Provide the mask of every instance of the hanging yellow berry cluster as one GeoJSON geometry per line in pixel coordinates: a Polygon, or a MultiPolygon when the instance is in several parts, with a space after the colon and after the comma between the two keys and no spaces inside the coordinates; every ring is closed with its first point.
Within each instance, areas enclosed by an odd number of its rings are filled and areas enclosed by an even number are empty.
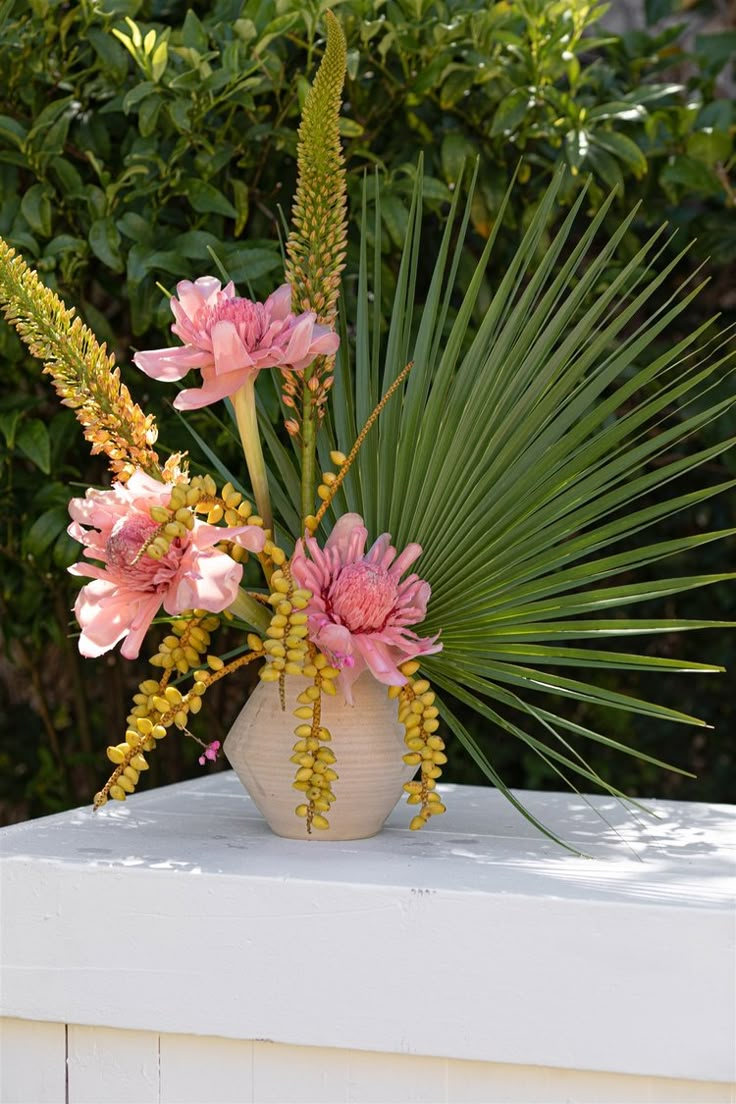
{"type": "Polygon", "coordinates": [[[312,828],[328,830],[329,822],[325,814],[336,799],[331,785],[339,777],[333,766],[336,761],[335,753],[327,745],[331,740],[331,733],[321,722],[321,695],[323,690],[333,696],[336,692],[334,681],[339,673],[334,667],[330,666],[326,657],[312,648],[308,668],[314,682],[297,696],[299,705],[293,712],[300,722],[294,730],[297,740],[293,747],[292,761],[297,767],[293,787],[304,794],[306,801],[295,808],[296,815],[306,819],[307,832],[311,834],[312,828]]]}
{"type": "MultiPolygon", "coordinates": [[[[295,587],[288,568],[277,567],[272,574],[270,581],[271,592],[268,602],[275,609],[270,624],[266,631],[266,639],[263,645],[266,661],[259,673],[262,681],[281,681],[285,675],[301,675],[307,673],[305,669],[308,658],[308,633],[306,608],[311,596],[310,591],[295,587]]],[[[265,550],[274,563],[285,565],[285,554],[269,540],[265,550]]]]}
{"type": "MultiPolygon", "coordinates": [[[[229,482],[224,485],[218,496],[215,480],[209,475],[193,477],[189,483],[180,483],[173,486],[168,506],[159,505],[151,508],[150,515],[159,528],[149,537],[139,554],[158,560],[167,554],[172,540],[183,537],[194,527],[194,513],[205,514],[208,524],[215,525],[224,520],[227,526],[235,527],[246,524],[262,526],[263,522],[259,516],[253,514],[253,507],[229,482]]],[[[247,557],[247,551],[238,545],[227,541],[222,546],[236,561],[243,562],[247,557]]]]}
{"type": "Polygon", "coordinates": [[[408,795],[407,804],[421,807],[410,823],[411,830],[418,830],[425,826],[430,816],[443,813],[447,810],[436,791],[437,780],[441,775],[441,766],[447,762],[444,742],[437,732],[439,728],[439,711],[435,704],[435,695],[426,679],[413,680],[412,676],[419,670],[418,661],[409,661],[399,667],[408,680],[404,686],[389,687],[389,697],[399,699],[398,719],[405,727],[404,741],[408,749],[403,758],[408,765],[420,767],[421,774],[418,780],[406,783],[403,788],[408,795]]]}
{"type": "Polygon", "coordinates": [[[219,624],[219,618],[203,610],[196,610],[186,613],[171,624],[172,633],[164,638],[157,653],[149,659],[152,666],[164,669],[160,679],[147,679],[140,683],[138,692],[133,699],[133,707],[127,719],[128,726],[124,742],[107,748],[107,754],[115,769],[102,790],[94,796],[95,808],[104,805],[110,797],[121,801],[134,792],[141,771],[149,768],[143,753],[152,751],[172,725],[186,733],[190,715],[196,715],[202,707],[202,696],[212,683],[262,655],[262,642],[256,634],[247,634],[250,651],[227,664],[217,655],[207,653],[211,640],[211,633],[219,624]],[[193,671],[194,682],[188,692],[184,693],[168,682],[173,674],[185,675],[193,671]]]}
{"type": "MultiPolygon", "coordinates": [[[[211,641],[211,633],[220,626],[220,618],[201,609],[186,611],[175,621],[171,623],[171,634],[166,636],[159,645],[158,652],[150,658],[151,665],[167,671],[175,670],[181,674],[187,674],[191,668],[201,666],[201,656],[207,653],[211,641]]],[[[146,703],[138,700],[137,694],[134,699],[135,708],[144,708],[146,703]]],[[[129,722],[139,715],[133,710],[129,722]]]]}

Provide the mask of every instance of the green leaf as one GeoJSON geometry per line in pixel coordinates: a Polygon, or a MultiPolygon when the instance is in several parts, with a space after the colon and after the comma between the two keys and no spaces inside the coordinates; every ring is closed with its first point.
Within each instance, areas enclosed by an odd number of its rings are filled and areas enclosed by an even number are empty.
{"type": "Polygon", "coordinates": [[[158,95],[156,96],[151,96],[144,100],[139,109],[138,116],[138,120],[140,133],[144,138],[154,133],[159,113],[164,105],[164,101],[162,97],[158,95]]]}
{"type": "Polygon", "coordinates": [[[238,212],[229,200],[213,185],[205,181],[194,179],[188,185],[186,194],[193,209],[199,213],[213,213],[236,219],[238,212]]]}
{"type": "Polygon", "coordinates": [[[283,35],[301,20],[301,14],[297,12],[291,12],[277,17],[270,21],[262,31],[253,50],[256,55],[262,53],[272,40],[283,35]]]}
{"type": "Polygon", "coordinates": [[[46,239],[52,235],[52,209],[50,189],[45,184],[35,183],[25,193],[21,202],[21,210],[33,232],[46,239]]]}
{"type": "Polygon", "coordinates": [[[568,162],[574,174],[578,173],[586,158],[589,150],[590,142],[588,133],[584,130],[571,130],[565,136],[565,151],[568,162]]]}
{"type": "Polygon", "coordinates": [[[126,53],[111,34],[99,27],[87,27],[86,36],[107,71],[116,81],[121,82],[125,79],[128,70],[129,62],[126,53]]]}
{"type": "Polygon", "coordinates": [[[116,273],[122,272],[125,266],[120,251],[120,234],[112,218],[108,216],[103,218],[97,218],[91,224],[88,236],[90,246],[95,255],[110,269],[116,273]]]}
{"type": "Polygon", "coordinates": [[[675,185],[703,195],[718,195],[722,190],[722,184],[711,168],[694,158],[683,156],[676,157],[662,169],[659,179],[661,184],[665,187],[675,185]]]}
{"type": "Polygon", "coordinates": [[[518,89],[503,99],[495,113],[490,130],[491,138],[503,134],[508,135],[514,132],[525,117],[529,108],[530,95],[528,89],[518,89]]]}
{"type": "Polygon", "coordinates": [[[202,54],[207,50],[209,44],[207,31],[193,9],[189,8],[186,13],[182,27],[181,34],[183,44],[188,48],[193,49],[202,54]]]}
{"type": "Polygon", "coordinates": [[[12,450],[15,445],[15,439],[17,427],[22,415],[21,410],[13,410],[0,413],[0,431],[3,435],[8,449],[12,450]]]}
{"type": "Polygon", "coordinates": [[[641,149],[627,136],[613,131],[608,132],[601,130],[596,130],[591,135],[591,142],[610,153],[620,161],[629,166],[638,177],[644,176],[648,170],[647,161],[641,149]]]}
{"type": "Polygon", "coordinates": [[[736,31],[725,31],[713,34],[697,35],[695,41],[695,50],[704,60],[712,73],[718,73],[727,64],[731,61],[736,54],[736,31]]]}
{"type": "Polygon", "coordinates": [[[227,248],[222,251],[226,269],[231,279],[237,283],[257,281],[266,275],[281,267],[282,263],[281,257],[276,246],[270,249],[263,248],[245,243],[227,248]]]}
{"type": "Polygon", "coordinates": [[[153,94],[157,94],[156,85],[151,81],[144,81],[135,86],[124,96],[122,105],[125,113],[127,114],[140,102],[153,94]]]}
{"type": "Polygon", "coordinates": [[[18,149],[22,149],[28,132],[26,128],[14,118],[4,115],[0,115],[0,141],[13,145],[18,149]]]}
{"type": "Polygon", "coordinates": [[[474,145],[462,134],[453,131],[446,134],[443,140],[441,150],[441,161],[443,173],[446,181],[454,187],[462,175],[464,166],[474,162],[476,158],[476,150],[474,145]]]}
{"type": "Polygon", "coordinates": [[[34,418],[23,422],[16,434],[16,444],[19,450],[45,474],[50,474],[50,442],[47,429],[43,422],[34,418]]]}
{"type": "Polygon", "coordinates": [[[610,119],[618,119],[622,121],[636,121],[644,118],[647,114],[646,108],[641,104],[622,101],[611,101],[597,106],[586,111],[586,122],[599,121],[610,119]]]}
{"type": "Polygon", "coordinates": [[[247,224],[250,211],[249,196],[249,189],[247,183],[239,179],[234,179],[231,184],[237,215],[234,228],[234,237],[240,237],[247,224]]]}
{"type": "MultiPolygon", "coordinates": [[[[27,555],[39,558],[43,555],[69,524],[69,518],[68,511],[62,507],[54,507],[41,514],[34,522],[26,534],[24,542],[24,549],[27,555]]],[[[78,555],[80,551],[79,545],[74,541],[78,555]]]]}
{"type": "Polygon", "coordinates": [[[733,147],[733,140],[727,131],[721,131],[708,127],[694,132],[687,139],[686,148],[687,156],[710,166],[727,161],[731,154],[733,147]]]}
{"type": "Polygon", "coordinates": [[[355,121],[341,115],[338,121],[338,129],[341,136],[348,139],[361,137],[364,133],[364,127],[355,121]]]}

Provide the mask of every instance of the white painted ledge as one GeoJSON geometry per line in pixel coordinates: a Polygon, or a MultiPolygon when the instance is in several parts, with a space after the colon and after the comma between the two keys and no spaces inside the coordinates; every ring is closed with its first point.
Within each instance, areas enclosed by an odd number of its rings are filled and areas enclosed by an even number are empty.
{"type": "Polygon", "coordinates": [[[732,1082],[736,1073],[736,808],[685,803],[651,802],[660,819],[634,820],[612,799],[590,798],[611,826],[604,824],[581,797],[527,792],[522,798],[543,821],[594,858],[576,858],[540,836],[492,789],[445,786],[448,813],[419,834],[407,831],[407,810],[399,805],[384,832],[372,840],[343,843],[285,841],[270,834],[231,771],[139,795],[94,814],[84,808],[0,831],[1,952],[1,1015],[22,1020],[321,1047],[704,1082],[732,1082]]]}

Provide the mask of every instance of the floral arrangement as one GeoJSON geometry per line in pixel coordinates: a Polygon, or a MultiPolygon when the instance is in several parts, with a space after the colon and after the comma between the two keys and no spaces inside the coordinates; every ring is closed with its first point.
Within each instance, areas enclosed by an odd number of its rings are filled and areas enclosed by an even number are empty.
{"type": "MultiPolygon", "coordinates": [[[[564,780],[620,792],[589,765],[577,745],[585,739],[659,762],[534,700],[539,691],[677,723],[701,723],[667,705],[623,696],[563,670],[717,671],[710,665],[604,649],[606,639],[709,627],[709,621],[632,618],[627,609],[640,601],[731,578],[697,574],[637,583],[634,570],[730,534],[700,533],[672,541],[632,540],[660,519],[731,488],[736,481],[679,496],[661,493],[671,480],[731,447],[728,439],[673,460],[672,446],[723,415],[735,400],[714,390],[735,368],[724,336],[685,335],[664,352],[658,344],[698,289],[687,276],[675,297],[657,295],[682,254],[653,274],[662,239],[659,231],[630,260],[611,266],[634,213],[607,240],[599,241],[612,198],[580,229],[584,190],[553,238],[546,237],[560,181],[554,178],[484,310],[477,304],[504,209],[499,210],[475,272],[459,281],[457,264],[469,220],[474,179],[455,193],[424,302],[416,305],[422,183],[420,166],[390,317],[382,317],[380,188],[373,223],[364,197],[354,323],[338,312],[347,236],[345,175],[338,128],[347,52],[338,20],[327,11],[326,51],[304,106],[298,149],[299,175],[286,251],[284,283],[262,303],[240,296],[226,275],[180,282],[170,297],[175,344],[133,356],[137,369],[166,386],[188,381],[173,401],[180,412],[226,402],[242,442],[248,482],[239,483],[208,448],[212,473],[191,475],[185,455],[158,457],[156,424],[132,399],[111,354],[8,245],[0,242],[0,295],[7,318],[46,368],[63,403],[74,409],[92,449],[108,458],[113,484],[70,501],[70,533],[84,549],[71,571],[85,579],[75,605],[81,654],[96,657],[115,647],[134,660],[154,623],[169,622],[130,711],[124,739],[106,749],[114,770],[95,798],[95,806],[132,794],[158,742],[173,728],[187,734],[213,683],[252,663],[295,709],[294,808],[308,832],[328,828],[331,805],[339,798],[339,766],[320,718],[323,694],[352,699],[351,686],[366,671],[386,688],[405,730],[405,761],[419,776],[405,785],[414,830],[445,809],[436,785],[447,759],[441,720],[505,795],[543,831],[547,831],[512,794],[459,714],[467,707],[539,754],[564,780]],[[280,379],[283,434],[258,408],[258,380],[264,372],[280,379]],[[242,631],[242,647],[224,660],[211,642],[223,618],[242,631]],[[249,558],[258,562],[263,584],[243,589],[243,565],[249,558]],[[290,680],[298,675],[307,688],[292,696],[290,680]]],[[[202,741],[201,764],[218,756],[219,743],[202,741]]]]}

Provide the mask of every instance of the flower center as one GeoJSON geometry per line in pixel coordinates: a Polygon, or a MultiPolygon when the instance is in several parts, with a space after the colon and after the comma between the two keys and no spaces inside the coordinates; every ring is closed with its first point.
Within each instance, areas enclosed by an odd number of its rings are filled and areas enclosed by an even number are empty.
{"type": "Polygon", "coordinates": [[[351,632],[370,632],[382,629],[395,608],[398,598],[397,582],[383,569],[375,564],[360,562],[344,566],[332,585],[329,598],[332,611],[351,632]]]}
{"type": "Polygon", "coordinates": [[[146,543],[158,531],[158,525],[150,518],[141,514],[120,518],[113,528],[105,548],[107,566],[122,582],[139,590],[155,590],[175,572],[181,555],[181,542],[177,540],[172,541],[168,554],[159,562],[140,552],[146,543]]]}
{"type": "Polygon", "coordinates": [[[202,307],[196,320],[197,325],[209,333],[216,322],[229,321],[235,325],[239,336],[248,350],[255,349],[260,343],[268,329],[270,322],[269,313],[263,304],[253,302],[246,298],[236,298],[223,301],[214,306],[202,307]]]}

